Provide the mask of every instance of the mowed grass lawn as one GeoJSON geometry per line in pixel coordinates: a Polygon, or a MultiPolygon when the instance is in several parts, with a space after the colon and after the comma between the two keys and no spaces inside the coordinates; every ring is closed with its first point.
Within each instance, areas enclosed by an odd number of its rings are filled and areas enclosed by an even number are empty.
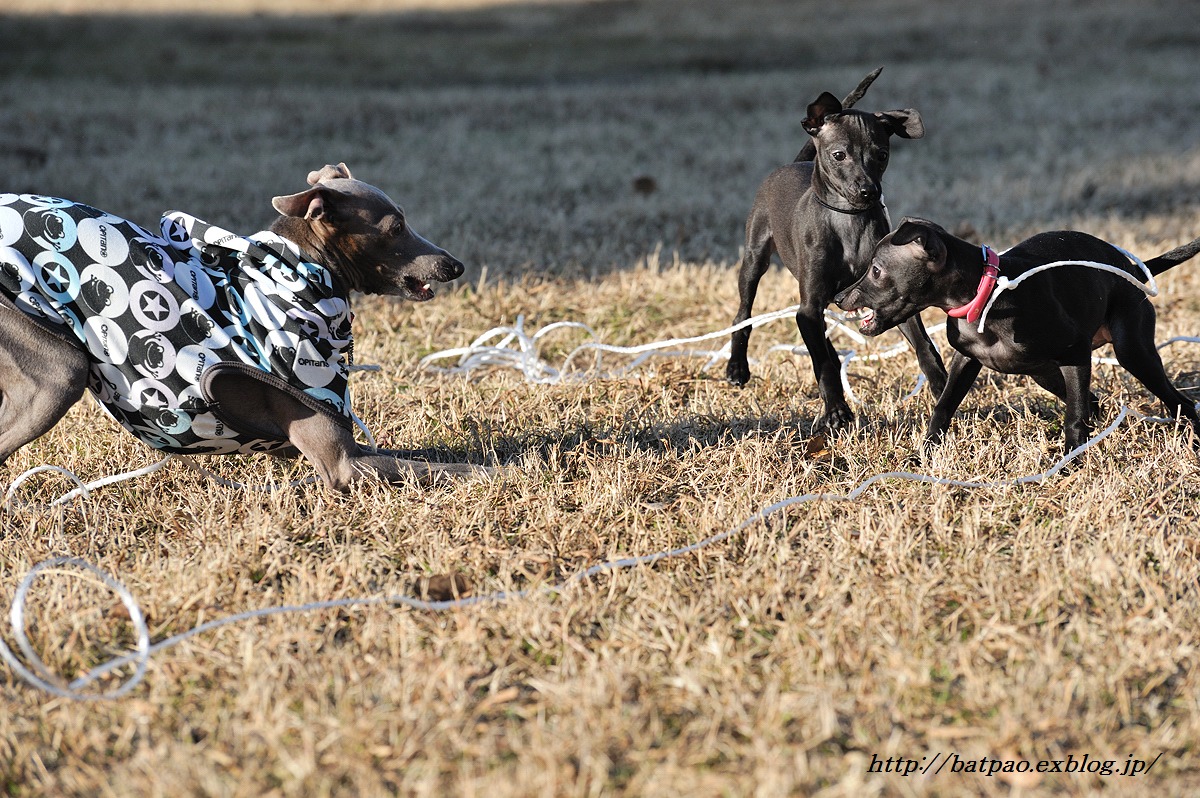
{"type": "MultiPolygon", "coordinates": [[[[741,227],[759,180],[803,145],[803,108],[825,89],[842,96],[872,67],[886,67],[861,107],[920,109],[928,136],[896,143],[884,187],[893,219],[918,214],[1000,249],[1037,230],[1080,228],[1148,258],[1200,235],[1200,7],[1189,0],[1084,3],[753,0],[307,4],[294,16],[267,2],[158,7],[129,0],[77,5],[65,16],[22,0],[0,12],[0,190],[70,196],[148,225],[173,208],[248,234],[270,223],[270,196],[299,191],[309,170],[340,161],[402,202],[416,228],[469,263],[467,275],[427,305],[364,297],[356,301],[356,358],[382,369],[352,378],[356,409],[381,445],[507,467],[501,478],[427,488],[360,485],[343,497],[316,485],[259,493],[221,487],[178,463],[51,511],[38,509],[74,485],[53,472],[25,481],[0,516],[0,592],[9,599],[30,567],[54,555],[82,557],[125,583],[146,615],[151,642],[248,610],[345,598],[417,595],[448,578],[471,595],[528,594],[439,612],[384,605],[341,607],[226,625],[154,654],[143,681],[119,700],[80,703],[50,696],[0,668],[0,789],[12,796],[253,795],[1194,795],[1200,788],[1200,540],[1198,460],[1187,430],[1128,420],[1068,471],[1036,484],[971,489],[889,479],[855,498],[799,504],[692,553],[547,589],[600,562],[678,548],[722,533],[787,496],[846,493],[876,474],[898,470],[998,483],[1047,470],[1061,455],[1062,405],[1026,380],[985,374],[965,401],[947,443],[924,458],[917,451],[932,398],[906,398],[917,375],[912,354],[850,364],[860,427],[825,439],[810,433],[821,406],[807,359],[769,347],[799,342],[790,320],[762,327],[750,341],[756,379],[737,390],[701,358],[656,359],[621,377],[539,386],[504,368],[448,377],[419,367],[421,356],[466,344],[495,325],[587,322],[605,343],[631,345],[719,330],[734,316],[741,227]],[[904,775],[882,761],[948,762],[939,772],[904,775]],[[1139,777],[1121,775],[1134,760],[1154,766],[1139,777]],[[1044,761],[1060,772],[1014,772],[1044,761]],[[984,757],[1002,772],[974,773],[984,757]]],[[[114,593],[68,569],[36,580],[26,606],[30,638],[51,670],[68,680],[131,646],[134,627],[114,593]]],[[[2,467],[5,484],[36,465],[59,465],[90,481],[158,460],[87,400],[2,467]]],[[[1158,339],[1200,335],[1200,260],[1160,277],[1158,339]]],[[[1154,398],[1120,369],[1096,366],[1106,426],[1123,406],[1157,415],[1154,398]]],[[[257,484],[311,475],[308,465],[254,457],[203,462],[226,478],[257,484]]],[[[1200,345],[1176,342],[1162,352],[1171,379],[1200,397],[1200,345]]],[[[796,284],[779,268],[765,278],[756,310],[780,310],[796,301],[796,284]]],[[[555,364],[584,336],[564,329],[549,336],[541,354],[555,364]]],[[[835,334],[837,347],[877,353],[898,339],[863,345],[835,334]]]]}

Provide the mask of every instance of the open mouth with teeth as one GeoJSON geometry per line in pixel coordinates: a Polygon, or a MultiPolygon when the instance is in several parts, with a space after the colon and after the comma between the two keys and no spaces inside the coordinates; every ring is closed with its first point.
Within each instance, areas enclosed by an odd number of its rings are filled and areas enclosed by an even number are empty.
{"type": "Polygon", "coordinates": [[[411,276],[404,276],[404,287],[409,297],[415,301],[428,301],[434,297],[434,293],[429,283],[422,279],[411,276]]]}
{"type": "Polygon", "coordinates": [[[860,332],[869,335],[874,334],[875,330],[876,313],[872,308],[864,306],[849,314],[849,318],[858,320],[860,332]]]}

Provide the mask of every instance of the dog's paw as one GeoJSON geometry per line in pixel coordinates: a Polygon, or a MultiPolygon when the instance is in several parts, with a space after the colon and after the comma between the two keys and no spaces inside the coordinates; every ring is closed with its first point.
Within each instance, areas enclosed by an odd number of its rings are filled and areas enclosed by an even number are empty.
{"type": "Polygon", "coordinates": [[[743,387],[749,382],[751,375],[748,362],[744,360],[738,361],[732,359],[727,363],[726,373],[726,377],[729,382],[739,387],[743,387]]]}
{"type": "Polygon", "coordinates": [[[816,430],[833,432],[850,428],[854,425],[855,416],[847,404],[843,402],[838,404],[827,407],[826,412],[817,419],[816,430]]]}

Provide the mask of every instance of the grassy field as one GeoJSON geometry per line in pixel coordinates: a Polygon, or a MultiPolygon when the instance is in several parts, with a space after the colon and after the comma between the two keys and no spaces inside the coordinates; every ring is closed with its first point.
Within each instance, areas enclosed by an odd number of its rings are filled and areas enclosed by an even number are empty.
{"type": "MultiPolygon", "coordinates": [[[[588,322],[608,344],[636,344],[721,329],[733,317],[742,222],[760,179],[801,148],[803,107],[825,89],[844,95],[871,67],[886,67],[862,107],[920,109],[928,136],[896,144],[885,187],[893,219],[917,213],[1000,249],[1037,230],[1077,227],[1148,258],[1200,235],[1200,7],[1191,0],[957,3],[946,0],[487,2],[348,2],[288,4],[222,0],[194,16],[131,0],[60,7],[18,0],[0,18],[0,189],[71,196],[149,225],[172,207],[249,234],[271,221],[270,196],[298,191],[308,170],[339,160],[402,202],[416,228],[470,264],[460,283],[420,307],[372,297],[356,302],[356,356],[383,369],[353,377],[356,410],[382,445],[510,466],[501,479],[428,488],[360,486],[343,498],[314,485],[259,494],[218,487],[178,463],[50,512],[35,509],[73,486],[52,473],[30,479],[0,517],[0,594],[8,598],[34,563],[66,553],[95,563],[128,585],[147,617],[152,642],[245,610],[341,598],[420,594],[431,578],[455,575],[473,596],[534,588],[528,597],[439,612],[380,606],[323,610],[225,626],[154,655],[144,681],[123,699],[85,704],[49,697],[0,668],[0,793],[16,796],[627,795],[879,796],[1195,795],[1200,789],[1200,467],[1186,435],[1160,425],[1126,422],[1071,471],[1038,485],[969,489],[888,480],[850,501],[808,502],[688,555],[539,592],[598,562],[679,547],[722,532],[786,496],[847,493],[872,475],[901,468],[961,480],[1002,481],[1046,470],[1061,456],[1062,405],[1026,380],[985,375],[963,404],[948,443],[924,459],[914,456],[932,402],[926,393],[904,401],[917,373],[912,355],[851,364],[861,428],[824,440],[809,433],[820,406],[807,360],[767,348],[799,339],[788,320],[761,328],[750,341],[756,379],[739,391],[697,359],[657,360],[621,378],[546,387],[499,368],[454,378],[419,368],[420,358],[522,317],[528,331],[562,320],[588,322]],[[872,761],[954,755],[1004,761],[1157,760],[1148,775],[872,772],[872,761]]],[[[130,645],[130,620],[113,593],[67,573],[37,581],[29,597],[30,636],[49,666],[69,678],[130,645]]],[[[2,481],[49,462],[91,480],[157,460],[86,399],[57,428],[3,465],[2,481]]],[[[1200,334],[1200,261],[1160,278],[1158,338],[1200,334]]],[[[1094,377],[1109,422],[1121,407],[1162,410],[1128,374],[1100,365],[1094,377]]],[[[307,464],[241,458],[204,461],[223,476],[252,483],[309,476],[307,464]]],[[[1180,386],[1200,391],[1200,345],[1178,343],[1163,351],[1169,375],[1180,386]]],[[[778,310],[796,301],[795,282],[777,269],[764,280],[756,310],[778,310]]],[[[582,337],[563,331],[543,352],[554,363],[582,337]]]]}

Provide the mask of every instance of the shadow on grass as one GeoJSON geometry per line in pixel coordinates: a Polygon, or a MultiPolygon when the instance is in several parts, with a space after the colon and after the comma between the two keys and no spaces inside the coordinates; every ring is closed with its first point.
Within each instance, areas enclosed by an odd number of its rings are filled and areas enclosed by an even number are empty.
{"type": "Polygon", "coordinates": [[[618,426],[582,423],[553,428],[532,429],[514,434],[497,430],[490,421],[468,421],[469,429],[458,439],[411,449],[388,449],[405,457],[441,462],[468,462],[493,465],[508,465],[526,462],[531,458],[544,464],[569,467],[572,462],[584,459],[591,461],[608,457],[625,457],[635,453],[664,454],[680,457],[703,450],[718,448],[749,439],[760,439],[780,446],[806,450],[816,422],[813,416],[769,414],[760,417],[744,416],[719,417],[708,415],[683,417],[669,421],[632,422],[618,426]]]}

